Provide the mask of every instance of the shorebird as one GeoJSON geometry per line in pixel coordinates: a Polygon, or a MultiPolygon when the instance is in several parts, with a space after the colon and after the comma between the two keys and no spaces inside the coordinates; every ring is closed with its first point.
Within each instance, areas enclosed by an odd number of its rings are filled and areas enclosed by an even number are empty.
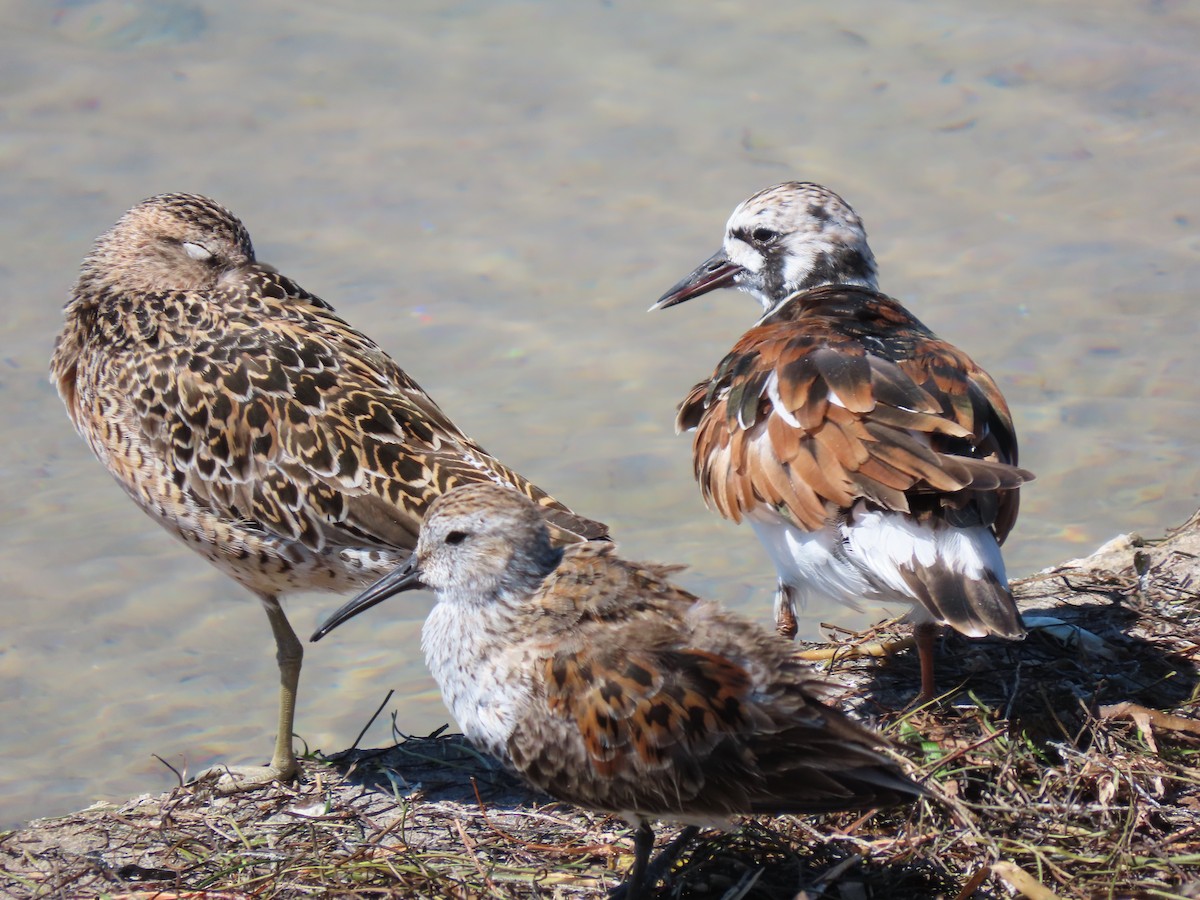
{"type": "Polygon", "coordinates": [[[411,560],[342,607],[311,637],[317,640],[347,620],[400,591],[427,586],[438,598],[422,630],[422,648],[445,702],[470,742],[505,761],[536,788],[576,805],[624,817],[635,829],[635,854],[626,897],[635,897],[654,883],[648,861],[654,838],[651,821],[662,817],[694,826],[723,823],[733,815],[811,813],[889,805],[917,798],[925,793],[875,748],[886,741],[823,702],[828,689],[784,639],[672,584],[667,577],[679,567],[625,561],[611,543],[594,541],[555,547],[540,509],[516,492],[478,483],[449,491],[431,506],[411,560]]]}
{"type": "Polygon", "coordinates": [[[774,610],[780,633],[795,636],[795,602],[813,598],[855,605],[861,600],[910,603],[921,667],[921,703],[935,695],[933,644],[943,624],[973,638],[991,635],[1017,640],[1025,633],[1009,587],[999,547],[1017,520],[1019,486],[1034,476],[1017,466],[1017,441],[1009,409],[994,380],[959,349],[936,336],[897,301],[878,291],[876,265],[861,219],[839,195],[815,183],[787,182],[760,191],[736,207],[726,226],[723,247],[660,298],[650,309],[663,309],[728,285],[750,293],[765,313],[718,365],[712,377],[694,386],[678,409],[677,429],[694,431],[694,471],[707,505],[733,521],[749,520],[780,575],[774,610]]]}
{"type": "Polygon", "coordinates": [[[270,765],[228,770],[219,787],[232,791],[291,777],[298,771],[291,738],[302,648],[279,602],[282,595],[299,590],[349,591],[369,584],[408,558],[429,503],[455,484],[495,482],[533,498],[545,511],[557,542],[604,537],[605,526],[579,516],[491,456],[455,426],[431,398],[370,339],[336,316],[329,304],[255,258],[249,233],[233,214],[205,196],[178,193],[154,196],[128,210],[85,257],[51,361],[51,377],[77,430],[130,497],[158,523],[260,598],[274,634],[281,682],[278,731],[270,765]]]}

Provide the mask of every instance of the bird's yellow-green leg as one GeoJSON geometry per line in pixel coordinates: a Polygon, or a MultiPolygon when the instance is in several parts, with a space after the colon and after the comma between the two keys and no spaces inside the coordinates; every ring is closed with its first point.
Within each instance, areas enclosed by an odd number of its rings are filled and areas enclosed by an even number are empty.
{"type": "Polygon", "coordinates": [[[217,789],[222,793],[234,793],[292,779],[299,769],[292,745],[295,705],[303,656],[303,647],[288,620],[276,596],[260,594],[276,643],[276,658],[280,675],[279,715],[274,753],[268,766],[214,767],[201,774],[198,779],[217,777],[217,789]]]}

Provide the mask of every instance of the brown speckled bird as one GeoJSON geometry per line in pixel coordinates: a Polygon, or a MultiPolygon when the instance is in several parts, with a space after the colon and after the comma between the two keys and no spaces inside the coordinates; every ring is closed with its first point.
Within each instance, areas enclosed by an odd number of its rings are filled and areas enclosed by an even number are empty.
{"type": "Polygon", "coordinates": [[[624,561],[609,542],[590,542],[555,547],[539,508],[516,493],[479,483],[446,493],[431,506],[411,562],[339,609],[313,636],[313,640],[399,591],[428,586],[439,598],[421,633],[426,660],[447,705],[469,740],[508,763],[534,786],[562,800],[624,817],[636,828],[636,853],[626,896],[637,896],[653,879],[645,877],[654,835],[649,820],[664,818],[695,825],[722,824],[735,814],[811,813],[888,805],[914,799],[924,792],[874,748],[884,741],[822,701],[828,688],[783,639],[673,585],[667,577],[678,568],[624,561]]]}
{"type": "Polygon", "coordinates": [[[234,215],[205,196],[163,193],[136,205],[99,239],[84,261],[51,362],[51,376],[78,431],[127,493],[155,520],[261,599],[275,637],[281,685],[277,740],[269,766],[227,770],[221,786],[229,791],[294,776],[297,766],[291,741],[302,648],[280,605],[280,596],[295,590],[347,591],[367,585],[408,558],[430,502],[455,485],[484,481],[505,485],[533,499],[545,510],[558,542],[604,537],[605,526],[578,516],[521,476],[500,464],[454,425],[430,397],[371,340],[336,316],[328,304],[256,259],[248,232],[234,215]]]}
{"type": "Polygon", "coordinates": [[[666,308],[721,287],[735,286],[757,298],[765,313],[718,366],[712,377],[696,385],[680,406],[676,427],[694,431],[694,470],[708,506],[733,521],[749,520],[780,574],[775,613],[781,634],[796,634],[795,601],[813,597],[854,605],[861,600],[912,604],[922,671],[921,701],[934,696],[933,642],[942,624],[969,636],[1023,637],[1024,629],[1010,590],[999,546],[1016,522],[1019,486],[1033,477],[1017,466],[1017,440],[1008,406],[993,379],[960,350],[935,335],[897,301],[878,292],[875,261],[859,216],[837,194],[815,183],[786,182],[761,191],[739,205],[728,220],[723,248],[668,291],[651,309],[666,308]]]}

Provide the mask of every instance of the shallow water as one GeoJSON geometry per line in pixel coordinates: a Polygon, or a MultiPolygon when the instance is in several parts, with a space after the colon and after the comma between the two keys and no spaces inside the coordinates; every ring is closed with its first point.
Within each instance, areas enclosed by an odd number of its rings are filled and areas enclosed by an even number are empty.
{"type": "MultiPolygon", "coordinates": [[[[609,522],[629,556],[689,563],[685,584],[767,620],[772,574],[752,535],[705,512],[690,476],[689,440],[672,434],[673,407],[756,316],[751,300],[725,291],[649,317],[645,307],[717,246],[730,208],[757,188],[793,177],[822,181],[842,193],[866,219],[886,289],[983,364],[1001,384],[1016,414],[1025,465],[1038,474],[1005,552],[1015,575],[1082,553],[1121,530],[1156,532],[1185,518],[1198,504],[1196,289],[1199,279],[1200,10],[1183,2],[1006,4],[1002,15],[948,2],[848,2],[810,12],[803,4],[658,2],[649,13],[634,3],[480,2],[374,3],[12,2],[0,7],[0,174],[4,348],[0,361],[0,417],[8,437],[0,484],[0,565],[6,624],[0,639],[0,825],[172,785],[174,777],[151,753],[192,772],[214,761],[259,761],[269,755],[276,700],[273,646],[258,604],[137,512],[74,434],[44,373],[61,308],[89,242],[133,202],[164,189],[206,192],[234,209],[250,227],[260,257],[292,275],[394,354],[460,424],[497,455],[581,511],[609,522]]],[[[399,727],[420,734],[447,720],[418,656],[423,594],[382,607],[308,652],[296,726],[309,745],[333,750],[349,744],[390,687],[399,727]]],[[[312,595],[288,604],[301,635],[344,598],[312,595]]],[[[822,619],[862,626],[870,616],[810,608],[802,627],[812,637],[822,619]]],[[[363,743],[388,740],[387,713],[363,743]]]]}

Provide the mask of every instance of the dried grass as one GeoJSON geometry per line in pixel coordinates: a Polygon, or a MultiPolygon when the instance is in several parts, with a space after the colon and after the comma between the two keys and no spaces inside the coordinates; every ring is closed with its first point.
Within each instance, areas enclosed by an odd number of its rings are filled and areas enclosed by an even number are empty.
{"type": "MultiPolygon", "coordinates": [[[[1195,519],[1154,547],[1126,539],[1021,584],[1019,591],[1026,616],[1055,617],[1020,643],[945,638],[938,674],[948,697],[928,708],[898,713],[918,683],[912,652],[879,659],[837,660],[831,670],[851,686],[845,702],[884,729],[935,797],[910,807],[871,814],[748,820],[736,832],[704,834],[659,889],[662,897],[785,898],[859,900],[870,898],[1200,898],[1200,720],[1197,716],[1200,609],[1193,580],[1200,566],[1200,522],[1195,519]]],[[[628,867],[631,844],[625,824],[536,796],[453,736],[399,737],[395,747],[308,760],[302,785],[221,798],[201,784],[47,821],[0,836],[0,892],[13,897],[209,898],[392,897],[483,898],[602,896],[628,867]]]]}

